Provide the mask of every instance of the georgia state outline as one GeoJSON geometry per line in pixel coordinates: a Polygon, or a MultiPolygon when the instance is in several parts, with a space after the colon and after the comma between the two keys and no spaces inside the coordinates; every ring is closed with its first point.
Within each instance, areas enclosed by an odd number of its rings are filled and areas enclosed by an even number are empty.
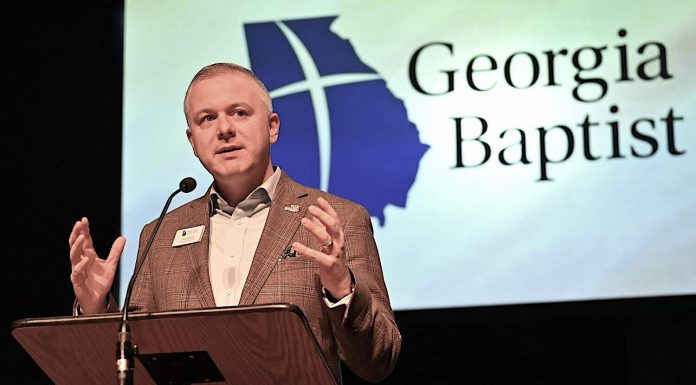
{"type": "Polygon", "coordinates": [[[415,125],[408,120],[404,103],[390,92],[385,82],[376,71],[362,62],[348,40],[342,39],[331,31],[330,27],[337,17],[328,17],[244,24],[252,71],[263,81],[273,98],[274,109],[281,117],[281,138],[272,148],[272,159],[299,182],[355,201],[365,206],[371,215],[377,218],[381,226],[385,225],[384,208],[389,204],[406,208],[407,195],[416,178],[420,161],[429,147],[420,142],[415,125]]]}

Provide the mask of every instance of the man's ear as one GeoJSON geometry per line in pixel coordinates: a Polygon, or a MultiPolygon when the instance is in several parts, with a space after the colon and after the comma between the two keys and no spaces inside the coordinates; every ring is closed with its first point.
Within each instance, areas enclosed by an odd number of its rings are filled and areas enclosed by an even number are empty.
{"type": "Polygon", "coordinates": [[[187,127],[186,132],[186,134],[187,138],[190,143],[194,154],[197,158],[198,156],[194,142],[192,136],[193,136],[192,131],[190,127],[187,127]]]}
{"type": "Polygon", "coordinates": [[[269,118],[269,135],[270,143],[274,145],[277,141],[279,136],[280,121],[280,116],[276,113],[272,113],[269,118]]]}

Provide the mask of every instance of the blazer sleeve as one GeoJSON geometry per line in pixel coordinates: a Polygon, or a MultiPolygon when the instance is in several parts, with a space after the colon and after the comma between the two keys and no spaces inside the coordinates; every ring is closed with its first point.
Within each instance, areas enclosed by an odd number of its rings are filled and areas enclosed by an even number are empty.
{"type": "MultiPolygon", "coordinates": [[[[152,287],[151,270],[151,266],[148,258],[143,266],[136,279],[131,296],[131,301],[130,308],[134,311],[153,311],[157,310],[157,306],[152,287]]],[[[141,231],[137,256],[136,266],[139,264],[143,257],[144,248],[153,230],[153,222],[144,227],[141,231]]]]}
{"type": "Polygon", "coordinates": [[[346,251],[347,261],[355,279],[355,287],[347,311],[344,305],[327,309],[333,331],[339,346],[339,353],[342,359],[355,374],[368,381],[377,382],[386,378],[395,366],[401,348],[401,336],[395,321],[383,276],[370,218],[365,208],[360,205],[358,210],[353,210],[345,217],[341,219],[346,239],[346,251]]]}

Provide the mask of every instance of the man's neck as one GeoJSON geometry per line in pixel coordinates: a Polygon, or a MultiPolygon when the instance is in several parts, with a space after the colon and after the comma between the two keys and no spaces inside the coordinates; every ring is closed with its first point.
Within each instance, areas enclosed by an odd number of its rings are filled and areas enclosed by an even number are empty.
{"type": "Polygon", "coordinates": [[[240,175],[236,177],[215,179],[215,190],[230,206],[235,207],[251,193],[255,189],[273,175],[273,169],[270,163],[263,173],[256,173],[252,175],[240,175]]]}

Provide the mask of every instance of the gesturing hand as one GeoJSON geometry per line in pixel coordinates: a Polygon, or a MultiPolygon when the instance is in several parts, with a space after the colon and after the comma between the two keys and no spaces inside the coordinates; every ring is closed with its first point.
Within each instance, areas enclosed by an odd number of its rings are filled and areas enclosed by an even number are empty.
{"type": "Polygon", "coordinates": [[[125,237],[118,237],[114,242],[106,260],[99,258],[94,249],[87,218],[83,218],[76,222],[69,237],[70,255],[72,270],[70,277],[74,291],[83,313],[88,314],[103,312],[106,304],[106,297],[109,292],[113,282],[117,266],[125,244],[125,237]]]}
{"type": "Polygon", "coordinates": [[[311,205],[308,209],[308,215],[301,220],[302,225],[324,246],[319,250],[312,249],[298,242],[293,243],[293,248],[298,252],[312,259],[318,264],[320,281],[324,287],[333,297],[340,299],[348,295],[351,290],[351,276],[346,262],[345,247],[345,236],[338,216],[330,204],[324,198],[317,198],[317,206],[311,205]]]}

